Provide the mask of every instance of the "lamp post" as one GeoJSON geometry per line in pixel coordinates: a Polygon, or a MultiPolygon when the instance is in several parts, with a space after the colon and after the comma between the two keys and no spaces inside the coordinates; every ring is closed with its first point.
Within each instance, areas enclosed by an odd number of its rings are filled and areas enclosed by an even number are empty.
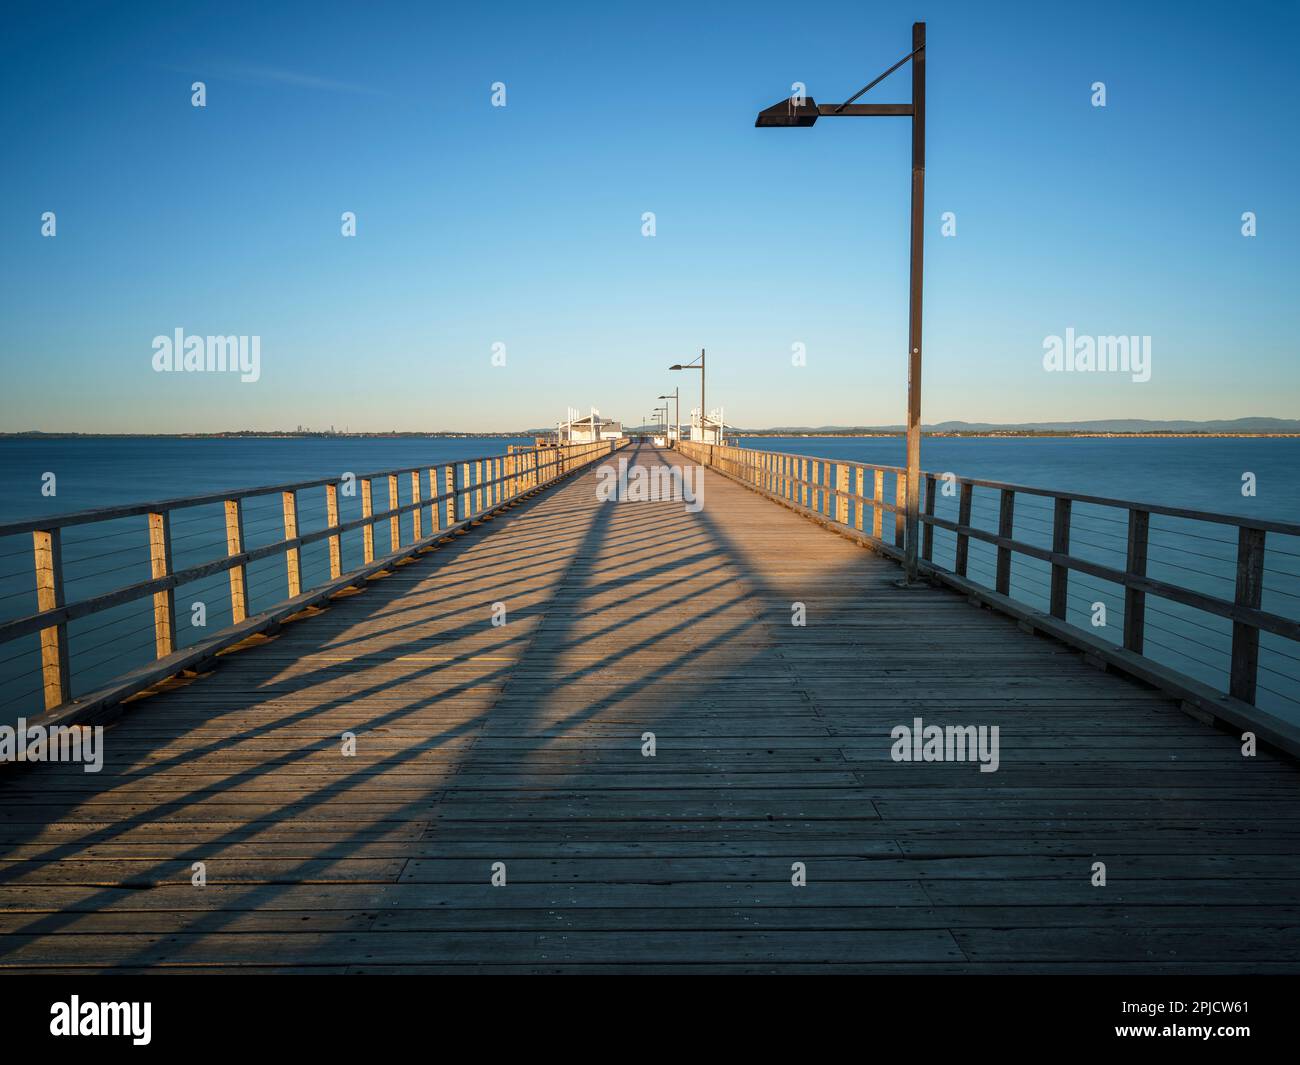
{"type": "Polygon", "coordinates": [[[668,407],[666,406],[654,408],[654,413],[656,417],[656,424],[663,427],[665,435],[667,431],[667,419],[668,407]],[[662,418],[658,417],[662,414],[662,418]]]}
{"type": "Polygon", "coordinates": [[[919,524],[922,340],[923,213],[925,157],[925,57],[926,23],[913,23],[912,51],[842,104],[818,106],[810,96],[795,96],[758,113],[756,127],[811,127],[819,117],[857,117],[910,116],[912,123],[912,158],[909,317],[908,394],[905,524],[904,585],[917,583],[919,524]],[[910,60],[912,64],[912,100],[910,104],[857,104],[853,102],[910,60]]]}
{"type": "MultiPolygon", "coordinates": [[[[678,439],[680,442],[680,405],[679,388],[675,388],[674,394],[669,394],[659,396],[660,399],[673,399],[675,404],[674,410],[675,414],[674,426],[678,431],[678,439]]],[[[669,440],[670,444],[672,439],[670,435],[669,440]]]]}
{"type": "Polygon", "coordinates": [[[701,373],[701,393],[700,410],[701,430],[703,438],[706,417],[705,398],[705,349],[702,348],[699,358],[687,364],[674,364],[668,368],[674,371],[692,369],[698,369],[701,373]]]}

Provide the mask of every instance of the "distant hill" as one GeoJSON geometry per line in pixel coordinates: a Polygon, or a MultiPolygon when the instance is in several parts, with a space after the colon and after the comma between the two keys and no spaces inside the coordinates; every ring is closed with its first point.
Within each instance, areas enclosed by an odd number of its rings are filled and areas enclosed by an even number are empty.
{"type": "MultiPolygon", "coordinates": [[[[1115,419],[1051,422],[1013,423],[975,423],[960,421],[949,421],[923,425],[923,431],[933,433],[981,433],[1004,432],[1049,433],[1196,433],[1300,433],[1300,420],[1266,417],[1246,417],[1237,419],[1200,421],[1186,420],[1115,419]]],[[[755,433],[772,435],[787,434],[807,434],[900,433],[906,428],[900,424],[877,426],[833,426],[805,427],[785,426],[755,430],[735,429],[737,435],[755,433]]]]}

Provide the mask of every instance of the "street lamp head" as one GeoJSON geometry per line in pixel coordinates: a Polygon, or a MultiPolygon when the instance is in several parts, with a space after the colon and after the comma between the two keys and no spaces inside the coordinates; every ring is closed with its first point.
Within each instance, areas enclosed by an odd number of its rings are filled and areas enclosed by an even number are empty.
{"type": "Polygon", "coordinates": [[[682,370],[684,367],[680,364],[675,364],[669,367],[670,370],[682,370]]]}
{"type": "Polygon", "coordinates": [[[754,125],[759,128],[772,127],[811,127],[816,121],[820,111],[813,98],[806,96],[802,97],[794,96],[781,101],[759,112],[754,125]]]}

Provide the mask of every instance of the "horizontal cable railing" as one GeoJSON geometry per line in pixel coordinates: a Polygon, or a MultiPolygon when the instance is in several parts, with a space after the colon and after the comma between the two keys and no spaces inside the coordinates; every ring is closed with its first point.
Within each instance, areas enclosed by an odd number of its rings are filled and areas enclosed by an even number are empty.
{"type": "MultiPolygon", "coordinates": [[[[1030,626],[1063,637],[1108,662],[1210,710],[1263,708],[1289,726],[1300,723],[1300,524],[1131,501],[937,473],[924,473],[919,552],[922,573],[1011,613],[1030,626]]],[[[681,453],[833,526],[838,526],[892,558],[903,557],[906,471],[901,468],[745,448],[679,442],[681,453]]]]}
{"type": "Polygon", "coordinates": [[[70,720],[121,701],[230,647],[436,543],[441,538],[614,452],[624,441],[535,448],[511,447],[507,454],[440,464],[103,508],[0,525],[0,676],[4,682],[0,718],[43,710],[70,720]],[[183,588],[191,614],[178,618],[178,592],[183,588]],[[318,544],[320,557],[304,558],[318,544]],[[387,507],[375,509],[381,492],[387,507]]]}

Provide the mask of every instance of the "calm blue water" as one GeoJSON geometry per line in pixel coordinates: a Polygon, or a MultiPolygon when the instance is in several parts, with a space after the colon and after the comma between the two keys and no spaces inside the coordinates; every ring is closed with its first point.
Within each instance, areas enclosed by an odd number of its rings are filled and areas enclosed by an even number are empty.
{"type": "MultiPolygon", "coordinates": [[[[278,483],[433,465],[505,453],[505,439],[0,440],[0,521],[278,483]],[[49,499],[40,493],[45,472],[57,475],[57,494],[49,499]]],[[[1300,522],[1300,495],[1295,491],[1300,441],[1273,439],[939,439],[922,443],[925,470],[1168,505],[1300,522]],[[1257,495],[1242,496],[1242,474],[1255,474],[1257,495]]],[[[65,595],[74,602],[146,578],[149,573],[143,516],[64,531],[65,595]]],[[[1236,534],[1229,526],[1152,517],[1150,575],[1228,599],[1233,595],[1236,534]]],[[[68,626],[76,692],[84,693],[153,656],[151,609],[146,599],[74,622],[68,626]]],[[[1152,597],[1147,606],[1147,655],[1220,688],[1225,687],[1231,626],[1213,617],[1152,597]]],[[[0,646],[0,723],[39,709],[38,645],[35,636],[0,646]]],[[[902,439],[764,438],[740,441],[741,445],[845,461],[902,465],[902,439]]],[[[228,577],[222,574],[177,589],[178,641],[186,646],[230,623],[228,577]],[[191,624],[196,601],[207,609],[206,628],[191,624]]],[[[1262,641],[1259,705],[1300,721],[1300,649],[1266,634],[1262,641]]],[[[1115,568],[1125,566],[1125,511],[1075,504],[1071,552],[1115,568]]],[[[176,511],[172,516],[174,566],[179,569],[225,555],[223,513],[217,505],[176,511]]],[[[1086,575],[1072,574],[1068,619],[1118,644],[1124,627],[1121,589],[1086,575]],[[1094,626],[1098,603],[1105,608],[1105,626],[1094,626]]],[[[31,535],[0,537],[0,620],[34,612],[31,535]]],[[[1269,534],[1264,607],[1286,617],[1300,617],[1300,540],[1269,534]]],[[[279,497],[269,495],[245,503],[245,532],[249,548],[271,543],[284,536],[279,497]]],[[[273,557],[249,566],[251,612],[267,608],[287,594],[283,558],[273,557]]],[[[1024,541],[1050,547],[1051,500],[1017,496],[1015,535],[1024,541]]],[[[1047,609],[1047,564],[1016,557],[1011,591],[1017,598],[1047,609]]],[[[324,491],[316,488],[300,494],[300,529],[306,533],[325,526],[324,491]]],[[[324,541],[303,550],[303,587],[312,587],[328,576],[324,541]]],[[[994,551],[986,545],[971,541],[970,578],[993,585],[994,551]]],[[[993,531],[997,522],[997,492],[980,489],[975,495],[974,524],[993,531]]],[[[360,531],[343,536],[343,569],[362,564],[360,531]]],[[[934,561],[951,567],[956,548],[952,536],[936,530],[934,561]]],[[[360,498],[339,498],[343,521],[360,516],[360,498]]],[[[937,514],[956,519],[956,498],[938,497],[937,514]]],[[[375,483],[375,510],[387,508],[387,486],[375,483]]],[[[386,525],[376,529],[377,551],[387,547],[386,525]]],[[[399,503],[409,501],[409,482],[403,477],[399,503]]],[[[403,521],[404,543],[412,535],[409,515],[403,521]]],[[[886,499],[893,499],[893,479],[886,479],[886,499]]]]}
{"type": "Polygon", "coordinates": [[[532,445],[532,439],[400,439],[378,438],[269,439],[182,439],[116,438],[52,440],[0,440],[0,523],[93,508],[335,476],[349,470],[357,475],[506,453],[507,444],[532,445]],[[41,496],[41,477],[47,470],[57,474],[57,496],[48,499],[41,496]]]}

